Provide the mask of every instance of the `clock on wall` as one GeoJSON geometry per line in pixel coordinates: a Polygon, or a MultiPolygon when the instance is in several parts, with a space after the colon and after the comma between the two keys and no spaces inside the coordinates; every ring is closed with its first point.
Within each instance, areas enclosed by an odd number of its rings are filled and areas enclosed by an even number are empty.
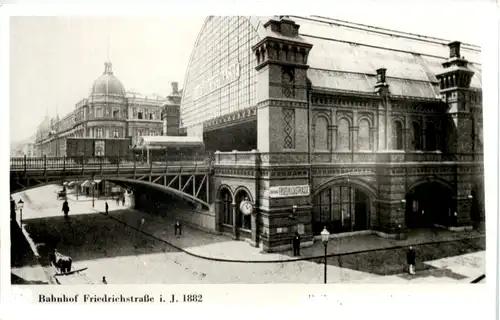
{"type": "Polygon", "coordinates": [[[253,211],[253,205],[250,201],[245,199],[240,204],[240,210],[242,214],[246,215],[250,215],[253,211]]]}

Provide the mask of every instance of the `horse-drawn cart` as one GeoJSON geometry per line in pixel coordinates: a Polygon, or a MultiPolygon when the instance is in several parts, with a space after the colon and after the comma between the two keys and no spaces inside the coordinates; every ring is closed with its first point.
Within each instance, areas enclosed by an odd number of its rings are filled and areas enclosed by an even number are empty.
{"type": "Polygon", "coordinates": [[[52,268],[54,272],[53,276],[55,280],[58,284],[95,284],[95,282],[86,275],[85,272],[88,268],[86,267],[76,269],[72,269],[73,263],[71,257],[63,255],[56,251],[50,255],[50,261],[52,268]]]}

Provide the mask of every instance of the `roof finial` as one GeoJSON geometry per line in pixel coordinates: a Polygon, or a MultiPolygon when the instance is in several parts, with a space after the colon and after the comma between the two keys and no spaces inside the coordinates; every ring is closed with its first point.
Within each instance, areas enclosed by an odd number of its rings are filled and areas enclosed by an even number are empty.
{"type": "Polygon", "coordinates": [[[107,60],[108,62],[112,61],[110,59],[110,37],[108,33],[107,38],[107,60]]]}

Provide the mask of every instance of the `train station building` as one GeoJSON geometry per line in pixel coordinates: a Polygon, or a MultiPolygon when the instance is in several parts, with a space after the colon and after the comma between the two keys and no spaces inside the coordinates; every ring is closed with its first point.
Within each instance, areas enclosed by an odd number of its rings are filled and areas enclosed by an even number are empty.
{"type": "Polygon", "coordinates": [[[379,28],[322,17],[279,16],[275,17],[222,17],[207,17],[195,43],[187,70],[180,109],[180,120],[189,136],[203,136],[206,149],[214,151],[213,206],[210,213],[196,218],[195,223],[271,251],[290,246],[292,233],[300,232],[304,246],[311,244],[325,226],[333,234],[374,233],[388,237],[398,236],[413,228],[434,227],[457,229],[471,226],[484,219],[484,197],[481,68],[481,49],[474,45],[379,28]],[[245,198],[253,205],[250,211],[240,205],[245,198]]]}

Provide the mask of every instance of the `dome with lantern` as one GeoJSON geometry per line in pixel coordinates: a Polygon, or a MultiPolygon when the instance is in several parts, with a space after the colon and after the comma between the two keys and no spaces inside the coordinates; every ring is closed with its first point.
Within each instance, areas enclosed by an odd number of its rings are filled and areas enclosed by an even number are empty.
{"type": "Polygon", "coordinates": [[[124,87],[120,80],[113,74],[112,65],[111,61],[106,61],[105,66],[104,73],[98,78],[94,82],[91,89],[90,96],[99,95],[112,95],[116,96],[125,97],[126,92],[124,87]]]}

